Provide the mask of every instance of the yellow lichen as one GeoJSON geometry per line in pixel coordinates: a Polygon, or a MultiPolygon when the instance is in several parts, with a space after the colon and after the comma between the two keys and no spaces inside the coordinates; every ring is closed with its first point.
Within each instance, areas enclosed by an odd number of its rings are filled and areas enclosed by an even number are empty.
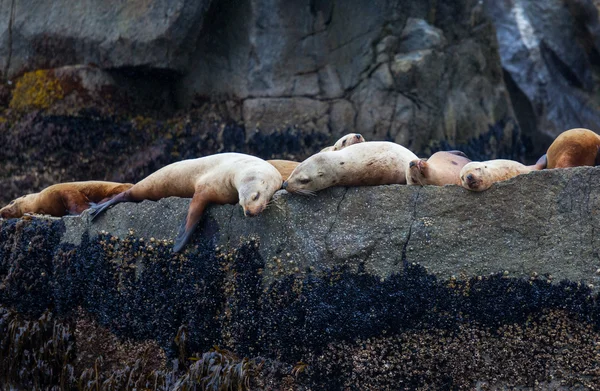
{"type": "Polygon", "coordinates": [[[47,109],[54,103],[63,99],[64,95],[63,89],[51,70],[35,70],[37,71],[25,73],[17,82],[9,107],[18,110],[41,109],[47,109]]]}

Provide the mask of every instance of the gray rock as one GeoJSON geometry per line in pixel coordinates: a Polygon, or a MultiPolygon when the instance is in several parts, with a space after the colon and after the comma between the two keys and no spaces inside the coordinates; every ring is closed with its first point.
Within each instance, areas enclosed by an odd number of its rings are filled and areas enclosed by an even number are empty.
{"type": "Polygon", "coordinates": [[[437,48],[443,46],[446,42],[443,31],[432,26],[422,19],[408,18],[404,29],[401,36],[401,42],[399,48],[399,52],[410,52],[418,50],[431,49],[437,48]]]}
{"type": "Polygon", "coordinates": [[[60,0],[49,2],[12,0],[0,3],[0,69],[6,79],[27,70],[68,65],[93,63],[106,68],[139,66],[183,71],[189,68],[189,53],[194,46],[194,36],[201,28],[210,1],[188,1],[184,0],[170,1],[159,0],[145,1],[130,1],[118,3],[87,0],[78,2],[76,6],[70,1],[60,0]]]}
{"type": "Polygon", "coordinates": [[[196,96],[230,97],[244,101],[243,120],[250,132],[256,129],[268,133],[289,123],[298,116],[299,101],[308,98],[320,104],[311,103],[305,112],[307,129],[327,133],[333,140],[347,130],[359,131],[369,140],[404,140],[413,151],[427,153],[443,145],[464,147],[488,133],[491,127],[500,128],[498,134],[510,136],[494,140],[498,148],[486,150],[480,157],[511,156],[517,158],[521,151],[517,128],[511,125],[515,120],[501,74],[500,61],[494,45],[495,38],[493,29],[470,24],[472,13],[480,7],[476,1],[462,1],[451,7],[440,7],[433,19],[428,5],[410,1],[404,3],[363,1],[343,2],[334,7],[332,2],[295,2],[246,0],[231,7],[224,3],[215,4],[211,21],[198,42],[191,71],[182,77],[179,94],[182,105],[190,104],[196,96]],[[467,85],[474,86],[459,100],[450,100],[467,85]],[[352,111],[347,104],[340,116],[339,99],[350,103],[352,111]],[[451,138],[458,126],[461,137],[451,138]],[[322,112],[331,113],[321,122],[322,112]],[[470,121],[472,111],[478,115],[470,121]]]}
{"type": "Polygon", "coordinates": [[[368,140],[403,140],[410,149],[425,154],[446,146],[463,148],[472,154],[482,149],[478,140],[491,138],[497,147],[484,149],[480,157],[519,157],[521,146],[512,108],[504,87],[493,29],[486,27],[484,16],[473,18],[480,6],[476,0],[463,0],[450,5],[434,6],[412,0],[399,2],[358,0],[349,2],[312,1],[252,0],[212,2],[166,1],[131,2],[117,6],[86,0],[75,7],[63,0],[51,3],[15,1],[0,3],[0,69],[3,77],[11,78],[27,70],[93,63],[111,71],[131,97],[145,99],[159,91],[163,94],[152,107],[166,107],[170,112],[175,105],[164,105],[165,97],[177,96],[177,107],[189,107],[206,100],[224,102],[225,114],[245,123],[248,135],[256,130],[267,133],[294,124],[307,131],[316,131],[335,139],[348,130],[360,131],[368,140]],[[127,81],[131,71],[138,83],[127,81]]]}
{"type": "MultiPolygon", "coordinates": [[[[496,28],[502,65],[508,75],[507,79],[521,126],[526,136],[536,144],[547,146],[552,139],[565,130],[577,127],[597,128],[600,121],[596,99],[598,88],[594,81],[594,51],[598,50],[600,39],[597,7],[592,0],[574,0],[570,1],[552,0],[534,2],[516,0],[506,2],[486,1],[486,9],[496,28]],[[523,94],[528,102],[520,102],[523,94]]],[[[544,148],[536,148],[536,154],[543,153],[544,148]]]]}
{"type": "MultiPolygon", "coordinates": [[[[360,264],[370,273],[384,277],[401,270],[405,262],[421,264],[443,279],[453,275],[469,277],[499,272],[518,277],[551,274],[555,280],[584,281],[598,286],[600,278],[595,272],[600,266],[600,243],[596,230],[600,220],[595,212],[600,206],[600,168],[576,168],[535,172],[500,183],[481,193],[470,192],[458,186],[435,187],[389,186],[326,189],[314,197],[303,197],[282,191],[276,194],[274,204],[257,218],[245,218],[238,205],[214,206],[209,208],[193,241],[211,241],[233,249],[249,238],[259,238],[260,252],[268,264],[287,259],[282,267],[289,272],[310,268],[325,270],[334,265],[345,265],[356,271],[360,264]]],[[[169,240],[174,238],[185,215],[190,200],[172,198],[154,202],[119,204],[90,224],[87,213],[79,217],[64,217],[66,228],[62,241],[78,245],[84,232],[93,236],[102,230],[119,237],[125,237],[132,228],[138,237],[169,240]]],[[[266,271],[266,278],[273,277],[266,271]]]]}

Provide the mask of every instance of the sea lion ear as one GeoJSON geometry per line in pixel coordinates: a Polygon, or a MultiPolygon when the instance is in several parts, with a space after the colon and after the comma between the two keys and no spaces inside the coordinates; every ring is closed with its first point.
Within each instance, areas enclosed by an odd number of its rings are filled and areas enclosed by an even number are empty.
{"type": "Polygon", "coordinates": [[[451,150],[453,151],[446,151],[449,153],[469,159],[469,158],[464,152],[456,150],[451,150]]]}

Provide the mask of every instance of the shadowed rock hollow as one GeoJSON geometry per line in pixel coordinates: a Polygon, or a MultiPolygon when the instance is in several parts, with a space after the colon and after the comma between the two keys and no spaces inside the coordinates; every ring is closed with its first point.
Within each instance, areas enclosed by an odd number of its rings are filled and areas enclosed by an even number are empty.
{"type": "Polygon", "coordinates": [[[597,300],[599,258],[597,245],[598,168],[537,171],[497,185],[480,194],[457,188],[390,186],[330,189],[306,198],[281,192],[271,207],[255,219],[244,218],[238,206],[211,206],[184,254],[171,254],[171,243],[190,200],[174,198],[153,202],[119,204],[90,224],[86,211],[81,217],[12,219],[0,222],[0,303],[5,314],[0,323],[3,330],[36,328],[15,341],[15,333],[4,333],[2,357],[13,357],[0,367],[0,376],[17,385],[70,383],[75,388],[80,377],[108,385],[171,389],[177,381],[213,381],[262,389],[447,389],[545,386],[566,389],[593,387],[600,379],[600,355],[595,342],[600,336],[600,311],[597,300]],[[241,371],[211,373],[209,360],[241,371]],[[38,349],[46,339],[59,346],[56,355],[38,349]],[[102,352],[97,346],[115,346],[102,352]],[[91,368],[101,367],[96,378],[91,368]]]}

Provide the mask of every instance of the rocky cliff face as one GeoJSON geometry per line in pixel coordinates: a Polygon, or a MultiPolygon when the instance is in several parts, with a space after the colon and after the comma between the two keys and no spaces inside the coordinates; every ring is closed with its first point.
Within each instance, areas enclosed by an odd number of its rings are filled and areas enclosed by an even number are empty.
{"type": "Polygon", "coordinates": [[[598,2],[591,0],[549,0],[534,2],[515,0],[511,1],[485,1],[486,9],[496,29],[505,78],[519,122],[524,134],[526,145],[535,157],[542,154],[546,145],[564,130],[577,127],[587,127],[597,131],[600,120],[598,109],[598,68],[600,41],[600,26],[598,16],[598,2]]]}
{"type": "MultiPolygon", "coordinates": [[[[273,390],[495,389],[509,387],[591,389],[599,383],[599,277],[597,169],[586,168],[528,174],[476,195],[458,187],[430,188],[391,186],[326,190],[310,200],[282,193],[268,210],[256,219],[245,219],[236,206],[211,207],[187,252],[173,256],[170,243],[189,203],[181,198],[117,206],[91,225],[86,216],[60,219],[30,218],[0,221],[0,382],[27,389],[53,387],[87,390],[139,388],[165,390],[215,386],[273,390]]],[[[501,157],[537,159],[558,132],[578,125],[597,130],[598,3],[588,0],[526,2],[314,0],[131,1],[125,2],[0,0],[0,203],[61,181],[96,179],[135,182],[172,161],[226,151],[240,151],[266,158],[304,159],[347,132],[361,132],[368,140],[394,140],[425,156],[439,148],[460,148],[474,159],[501,157]]]]}
{"type": "Polygon", "coordinates": [[[82,389],[140,387],[165,390],[200,382],[271,390],[460,388],[545,387],[562,390],[593,386],[599,382],[597,345],[600,310],[597,301],[599,255],[597,242],[598,170],[589,168],[534,172],[492,187],[484,193],[471,193],[459,187],[429,187],[385,186],[362,188],[333,188],[310,198],[280,193],[273,205],[256,219],[244,218],[238,206],[211,206],[187,250],[178,256],[171,253],[171,243],[190,200],[172,198],[156,202],[119,204],[91,224],[86,213],[80,217],[15,219],[0,221],[0,320],[2,357],[11,357],[0,362],[0,378],[21,386],[63,384],[82,389]]]}
{"type": "MultiPolygon", "coordinates": [[[[34,133],[35,141],[64,149],[68,146],[51,138],[57,128],[68,138],[77,139],[90,166],[103,164],[109,174],[90,169],[96,179],[136,181],[153,170],[145,161],[106,164],[96,136],[109,141],[113,132],[105,130],[100,134],[93,130],[98,123],[119,133],[141,132],[141,140],[131,143],[146,156],[158,156],[164,161],[227,150],[245,151],[265,157],[304,158],[348,132],[361,132],[367,140],[388,140],[398,142],[423,155],[448,146],[462,149],[474,158],[523,156],[519,127],[504,83],[494,30],[477,0],[451,3],[407,1],[302,1],[142,2],[117,5],[82,1],[74,8],[67,2],[40,3],[16,0],[0,3],[0,71],[5,83],[0,92],[0,104],[8,107],[0,118],[4,145],[10,145],[25,158],[2,157],[12,167],[3,174],[6,201],[21,192],[31,191],[58,181],[89,178],[90,170],[72,169],[71,163],[28,143],[23,132],[34,133]],[[236,133],[234,142],[220,138],[215,145],[181,151],[181,146],[190,142],[172,127],[187,128],[192,122],[194,136],[209,137],[219,132],[219,126],[235,123],[241,131],[236,133]],[[145,117],[155,140],[180,140],[178,149],[162,146],[171,141],[158,141],[149,147],[144,132],[132,118],[145,117]],[[38,179],[30,179],[29,170],[37,172],[38,179]],[[217,126],[194,125],[199,120],[217,126]],[[85,151],[89,143],[100,150],[85,151]],[[157,119],[170,120],[166,128],[157,119]],[[124,169],[132,174],[114,174],[124,169]]],[[[112,157],[127,152],[117,146],[112,157]]]]}

